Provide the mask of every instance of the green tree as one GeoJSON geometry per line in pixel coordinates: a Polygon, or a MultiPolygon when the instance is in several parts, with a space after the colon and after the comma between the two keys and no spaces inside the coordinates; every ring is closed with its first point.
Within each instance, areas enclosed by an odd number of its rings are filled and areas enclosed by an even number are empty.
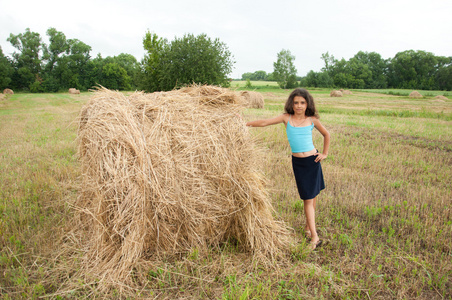
{"type": "Polygon", "coordinates": [[[327,72],[319,72],[317,76],[317,86],[320,87],[327,88],[332,87],[334,86],[334,82],[327,72]]]}
{"type": "Polygon", "coordinates": [[[49,38],[49,46],[43,45],[44,59],[48,61],[45,67],[46,72],[52,72],[54,67],[58,62],[60,56],[69,50],[69,46],[65,34],[56,30],[55,28],[50,28],[46,31],[49,38]]]}
{"type": "Polygon", "coordinates": [[[434,80],[438,66],[441,62],[438,58],[431,53],[422,51],[407,50],[396,54],[394,58],[390,62],[389,67],[390,77],[390,85],[395,88],[416,89],[431,89],[435,88],[434,80]]]}
{"type": "MultiPolygon", "coordinates": [[[[324,66],[325,65],[322,69],[323,73],[324,72],[330,73],[332,70],[332,68],[335,64],[337,60],[333,57],[335,56],[329,54],[329,52],[328,52],[321,54],[321,58],[324,62],[324,66]]],[[[329,74],[330,76],[332,75],[330,74],[329,74]]]]}
{"type": "Polygon", "coordinates": [[[266,80],[267,74],[265,71],[261,70],[257,71],[255,71],[254,74],[254,79],[251,80],[254,80],[261,81],[266,80]]]}
{"type": "Polygon", "coordinates": [[[246,72],[248,73],[244,73],[243,72],[242,77],[241,79],[244,80],[251,80],[254,74],[250,72],[246,72]]]}
{"type": "Polygon", "coordinates": [[[294,64],[295,56],[293,56],[289,50],[282,49],[277,55],[277,60],[274,64],[274,70],[273,75],[277,82],[280,87],[285,89],[288,88],[292,88],[296,86],[296,75],[297,71],[294,64]]]}
{"type": "Polygon", "coordinates": [[[274,73],[272,72],[270,73],[268,73],[266,79],[266,81],[276,81],[274,75],[274,73]]]}
{"type": "MultiPolygon", "coordinates": [[[[49,92],[56,92],[65,87],[65,84],[61,81],[61,77],[62,69],[66,69],[64,56],[69,49],[69,45],[67,41],[66,37],[63,32],[58,31],[54,28],[50,28],[46,31],[49,38],[49,46],[43,44],[43,60],[45,63],[44,70],[42,75],[43,79],[42,84],[42,90],[49,92]]],[[[35,86],[36,91],[37,86],[35,86]]]]}
{"type": "Polygon", "coordinates": [[[124,53],[122,53],[113,58],[115,63],[119,65],[121,67],[126,71],[127,75],[130,79],[130,87],[128,88],[133,88],[135,89],[137,87],[138,75],[140,71],[140,66],[137,60],[133,55],[124,53]]]}
{"type": "Polygon", "coordinates": [[[42,41],[39,33],[31,32],[28,27],[25,32],[17,35],[10,34],[9,38],[7,39],[15,49],[16,48],[19,52],[13,52],[13,64],[16,72],[13,75],[13,80],[14,88],[23,89],[29,89],[34,82],[40,79],[42,67],[42,41]]]}
{"type": "Polygon", "coordinates": [[[451,91],[452,89],[452,57],[449,57],[449,64],[446,64],[440,67],[437,72],[435,77],[435,81],[437,85],[437,89],[442,90],[447,90],[451,91]]]}
{"type": "Polygon", "coordinates": [[[11,78],[14,72],[14,69],[11,62],[8,58],[8,57],[4,56],[3,50],[2,49],[0,45],[0,93],[3,89],[11,87],[9,86],[12,80],[11,78]]]}
{"type": "Polygon", "coordinates": [[[350,73],[350,69],[348,65],[348,62],[343,58],[340,60],[335,60],[334,64],[329,66],[329,70],[328,73],[331,77],[333,79],[334,85],[335,87],[346,88],[352,87],[354,83],[355,79],[355,77],[350,73]]]}
{"type": "Polygon", "coordinates": [[[166,39],[160,38],[154,33],[148,31],[145,35],[143,42],[143,47],[147,52],[141,63],[141,71],[138,77],[138,84],[141,89],[151,92],[161,90],[161,84],[162,64],[161,57],[162,57],[164,48],[168,43],[166,39]]]}
{"type": "Polygon", "coordinates": [[[247,80],[247,79],[255,81],[262,81],[267,80],[268,76],[268,75],[265,71],[261,70],[257,71],[253,72],[255,73],[250,73],[252,72],[242,74],[242,80],[247,80]]]}
{"type": "Polygon", "coordinates": [[[107,88],[111,89],[120,90],[130,90],[130,78],[128,75],[126,70],[117,63],[107,63],[102,67],[103,80],[99,83],[107,88]]]}
{"type": "Polygon", "coordinates": [[[364,80],[365,88],[387,88],[387,78],[386,80],[388,64],[386,60],[382,59],[381,55],[375,52],[366,52],[360,51],[349,61],[355,63],[356,66],[354,75],[359,78],[364,80]],[[360,68],[364,68],[361,71],[360,68]]]}
{"type": "Polygon", "coordinates": [[[67,52],[68,76],[66,83],[67,87],[71,87],[83,90],[90,88],[93,84],[91,80],[88,76],[88,68],[91,57],[90,54],[91,48],[92,47],[88,45],[77,39],[69,39],[68,42],[69,47],[67,52]]]}
{"type": "Polygon", "coordinates": [[[176,38],[170,43],[165,45],[160,57],[159,80],[160,86],[162,90],[169,90],[186,85],[195,83],[202,84],[229,86],[230,83],[228,77],[232,70],[232,66],[234,62],[231,54],[226,45],[217,38],[213,40],[203,34],[196,36],[192,34],[187,34],[181,38],[176,38]]]}
{"type": "Polygon", "coordinates": [[[90,60],[89,64],[87,67],[88,76],[90,79],[90,87],[92,87],[103,84],[102,83],[103,77],[103,68],[105,64],[109,63],[113,63],[112,59],[108,57],[106,59],[102,58],[101,54],[99,52],[98,54],[95,58],[90,60]]]}

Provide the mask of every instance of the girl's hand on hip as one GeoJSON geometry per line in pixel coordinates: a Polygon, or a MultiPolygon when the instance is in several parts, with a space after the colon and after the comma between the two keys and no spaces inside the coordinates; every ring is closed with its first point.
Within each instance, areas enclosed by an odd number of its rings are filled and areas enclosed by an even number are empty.
{"type": "Polygon", "coordinates": [[[316,153],[315,155],[317,156],[315,160],[315,162],[319,162],[327,158],[327,155],[326,155],[322,153],[316,153]]]}

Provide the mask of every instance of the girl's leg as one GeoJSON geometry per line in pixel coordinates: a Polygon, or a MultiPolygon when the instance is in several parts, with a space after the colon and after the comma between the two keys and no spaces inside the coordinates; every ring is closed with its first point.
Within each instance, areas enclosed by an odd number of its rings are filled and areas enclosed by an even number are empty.
{"type": "Polygon", "coordinates": [[[319,238],[316,230],[315,221],[315,197],[314,199],[304,200],[304,208],[306,219],[307,226],[309,229],[311,233],[311,243],[315,245],[319,242],[319,238]]]}
{"type": "MultiPolygon", "coordinates": [[[[311,237],[311,233],[308,223],[307,219],[306,217],[306,221],[305,230],[307,236],[308,234],[308,237],[311,237]]],[[[315,214],[316,202],[316,198],[312,199],[313,200],[314,216],[315,214]]],[[[306,213],[306,210],[305,211],[306,213]]]]}

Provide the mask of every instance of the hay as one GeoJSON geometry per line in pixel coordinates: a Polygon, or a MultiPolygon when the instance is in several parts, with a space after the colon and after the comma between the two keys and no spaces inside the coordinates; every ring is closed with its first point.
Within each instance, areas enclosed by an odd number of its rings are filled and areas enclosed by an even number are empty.
{"type": "Polygon", "coordinates": [[[132,270],[141,261],[148,261],[169,255],[176,255],[197,249],[201,254],[211,247],[218,247],[229,241],[236,241],[240,250],[251,253],[258,259],[271,261],[287,251],[293,240],[286,225],[272,218],[273,209],[258,166],[262,164],[262,152],[256,146],[239,114],[242,108],[241,98],[238,94],[229,90],[210,86],[194,86],[176,91],[148,94],[137,92],[127,97],[123,94],[100,88],[83,108],[80,115],[78,135],[78,151],[82,169],[82,189],[76,204],[78,211],[71,236],[85,236],[81,248],[85,249],[85,264],[81,271],[83,276],[95,276],[99,281],[99,287],[104,288],[117,282],[133,285],[132,270]]]}
{"type": "Polygon", "coordinates": [[[80,94],[80,90],[73,88],[69,88],[68,92],[71,94],[80,94]]]}
{"type": "Polygon", "coordinates": [[[264,108],[265,101],[264,103],[264,97],[261,93],[253,91],[243,91],[239,94],[243,97],[247,107],[251,108],[255,108],[262,109],[264,108]]]}
{"type": "Polygon", "coordinates": [[[331,90],[330,97],[341,97],[343,96],[342,92],[337,90],[333,90],[332,92],[331,90]]]}
{"type": "Polygon", "coordinates": [[[349,90],[344,90],[342,91],[343,95],[352,95],[353,93],[349,90]]]}
{"type": "Polygon", "coordinates": [[[3,94],[8,95],[13,95],[14,93],[12,89],[7,88],[3,90],[3,94]]]}
{"type": "Polygon", "coordinates": [[[409,95],[410,98],[423,98],[423,97],[420,93],[416,91],[412,91],[409,95]]]}
{"type": "Polygon", "coordinates": [[[434,99],[443,100],[448,100],[448,98],[442,95],[438,95],[434,97],[436,98],[434,99]]]}

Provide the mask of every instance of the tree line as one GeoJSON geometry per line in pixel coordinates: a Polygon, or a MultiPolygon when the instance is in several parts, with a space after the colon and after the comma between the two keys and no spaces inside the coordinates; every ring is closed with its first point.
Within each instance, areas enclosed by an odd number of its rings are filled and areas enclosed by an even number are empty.
{"type": "Polygon", "coordinates": [[[393,58],[384,59],[377,52],[366,52],[360,51],[354,56],[348,60],[343,59],[339,60],[327,52],[321,55],[324,65],[320,72],[309,71],[307,75],[297,80],[294,64],[295,57],[286,49],[278,53],[278,58],[274,65],[274,72],[268,74],[263,71],[257,71],[253,73],[246,73],[242,74],[242,80],[276,80],[281,87],[290,88],[297,86],[335,88],[366,89],[380,89],[385,88],[408,89],[437,90],[452,90],[452,57],[436,56],[431,52],[409,50],[397,53],[393,58]]]}
{"type": "Polygon", "coordinates": [[[6,39],[16,50],[11,57],[5,56],[0,46],[0,89],[9,88],[20,91],[39,92],[57,92],[74,88],[85,91],[98,85],[117,90],[132,90],[136,89],[148,91],[168,90],[185,85],[196,83],[229,86],[229,80],[227,76],[231,71],[234,61],[226,45],[218,39],[212,40],[204,34],[197,36],[190,34],[185,35],[170,42],[165,39],[159,38],[156,34],[147,32],[143,40],[143,46],[146,51],[144,58],[140,62],[131,54],[122,53],[113,57],[108,56],[104,58],[99,53],[95,58],[91,57],[91,47],[78,39],[68,39],[64,33],[52,28],[47,29],[48,45],[43,41],[39,33],[32,32],[28,27],[25,32],[16,35],[12,34],[6,39]]]}
{"type": "MultiPolygon", "coordinates": [[[[170,41],[148,31],[143,38],[144,57],[140,62],[131,54],[122,53],[116,56],[103,58],[99,53],[95,58],[91,57],[91,47],[78,39],[68,39],[64,33],[52,28],[47,29],[48,45],[43,41],[39,33],[32,32],[28,27],[24,33],[12,34],[6,39],[16,50],[11,57],[5,56],[0,46],[0,89],[9,88],[20,91],[41,92],[56,92],[74,88],[84,91],[98,85],[117,90],[143,90],[151,92],[169,90],[193,83],[219,85],[227,87],[230,83],[229,75],[235,62],[226,44],[217,39],[212,39],[204,34],[198,35],[188,34],[170,41]]],[[[452,90],[452,57],[436,56],[430,52],[409,50],[397,53],[393,58],[383,59],[379,53],[360,51],[348,60],[335,58],[327,52],[321,56],[325,66],[318,73],[312,70],[304,77],[298,76],[294,63],[295,57],[288,49],[283,49],[277,55],[273,72],[268,74],[264,71],[242,74],[242,80],[258,80],[277,81],[281,88],[292,88],[297,86],[314,87],[364,89],[393,88],[401,89],[452,90]]]]}

